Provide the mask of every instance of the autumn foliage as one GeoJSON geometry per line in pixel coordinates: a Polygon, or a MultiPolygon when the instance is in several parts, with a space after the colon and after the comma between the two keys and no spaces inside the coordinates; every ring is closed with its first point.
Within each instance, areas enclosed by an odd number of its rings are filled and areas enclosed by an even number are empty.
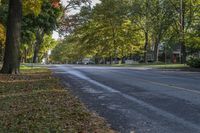
{"type": "Polygon", "coordinates": [[[60,0],[51,0],[52,6],[55,8],[59,8],[60,6],[60,0]]]}
{"type": "Polygon", "coordinates": [[[6,35],[4,26],[1,24],[0,25],[0,44],[4,44],[5,43],[6,35]]]}

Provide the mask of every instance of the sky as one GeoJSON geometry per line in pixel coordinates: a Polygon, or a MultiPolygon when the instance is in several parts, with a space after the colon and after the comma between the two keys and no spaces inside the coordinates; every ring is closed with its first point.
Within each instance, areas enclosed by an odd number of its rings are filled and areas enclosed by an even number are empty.
{"type": "MultiPolygon", "coordinates": [[[[92,5],[96,5],[94,4],[101,2],[98,0],[90,0],[92,1],[92,5]]],[[[61,1],[65,6],[67,3],[69,2],[66,2],[70,0],[61,0],[61,1]]]]}
{"type": "MultiPolygon", "coordinates": [[[[53,33],[53,38],[57,40],[58,38],[59,40],[59,35],[55,30],[53,33]]],[[[99,0],[92,0],[92,4],[93,6],[100,2],[99,0]]],[[[67,4],[67,0],[61,0],[61,1],[65,6],[67,4]]],[[[72,11],[72,14],[76,12],[78,11],[72,11]]]]}

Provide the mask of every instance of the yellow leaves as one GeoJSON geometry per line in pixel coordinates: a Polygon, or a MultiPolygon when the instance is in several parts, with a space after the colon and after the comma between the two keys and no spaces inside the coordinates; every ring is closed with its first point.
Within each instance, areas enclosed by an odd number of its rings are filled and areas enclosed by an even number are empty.
{"type": "Polygon", "coordinates": [[[130,27],[132,24],[131,20],[128,19],[123,21],[125,22],[121,25],[126,28],[126,27],[130,27]]]}
{"type": "MultiPolygon", "coordinates": [[[[23,12],[24,14],[35,13],[33,14],[38,15],[41,11],[41,7],[43,3],[45,0],[23,0],[23,12]]],[[[49,2],[51,2],[53,7],[55,8],[59,8],[60,6],[60,0],[49,0],[49,2]]]]}
{"type": "Polygon", "coordinates": [[[3,25],[1,23],[0,26],[0,45],[4,44],[6,39],[6,31],[3,25]]]}
{"type": "Polygon", "coordinates": [[[24,14],[35,13],[33,14],[38,15],[40,13],[42,4],[43,2],[43,0],[23,0],[23,12],[24,14]]]}

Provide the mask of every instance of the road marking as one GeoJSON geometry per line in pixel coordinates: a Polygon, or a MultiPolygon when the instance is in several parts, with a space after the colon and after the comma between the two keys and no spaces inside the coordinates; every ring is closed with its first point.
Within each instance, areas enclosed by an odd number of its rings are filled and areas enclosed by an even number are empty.
{"type": "Polygon", "coordinates": [[[153,84],[164,86],[177,89],[187,91],[194,93],[200,94],[200,91],[188,89],[186,88],[176,86],[163,83],[151,81],[149,80],[141,79],[141,80],[149,82],[153,84]]]}
{"type": "Polygon", "coordinates": [[[76,70],[70,69],[72,70],[66,70],[66,68],[64,67],[58,67],[60,68],[67,73],[75,76],[88,81],[89,82],[98,86],[105,89],[110,92],[117,93],[120,91],[115,90],[112,88],[98,82],[94,80],[93,80],[90,78],[86,76],[82,73],[76,70]]]}
{"type": "Polygon", "coordinates": [[[197,129],[195,130],[200,131],[200,129],[199,125],[194,124],[190,122],[186,121],[183,119],[172,114],[168,112],[153,106],[138,99],[134,97],[130,96],[126,94],[121,93],[121,95],[127,99],[129,99],[129,100],[134,102],[142,106],[147,108],[152,111],[155,112],[155,113],[160,115],[173,121],[174,123],[174,121],[182,124],[186,127],[188,126],[192,128],[193,129],[197,129]]]}
{"type": "MultiPolygon", "coordinates": [[[[186,88],[176,86],[163,83],[159,82],[157,82],[149,80],[144,79],[137,77],[131,77],[137,80],[148,82],[153,84],[167,87],[172,88],[179,90],[190,92],[197,94],[200,94],[200,91],[188,89],[186,88]]],[[[90,79],[90,78],[85,76],[81,73],[79,71],[71,70],[66,71],[66,67],[60,66],[57,67],[62,68],[65,72],[66,73],[70,73],[77,76],[82,77],[82,79],[88,80],[90,82],[97,85],[98,86],[106,88],[106,87],[102,84],[99,84],[99,82],[97,82],[94,80],[90,79]]],[[[118,72],[124,75],[126,75],[126,74],[122,72],[118,72]]],[[[114,92],[117,92],[115,91],[114,91],[110,88],[107,88],[108,90],[110,89],[114,92]]],[[[63,73],[62,71],[61,73],[63,73]]]]}
{"type": "Polygon", "coordinates": [[[78,77],[87,81],[89,81],[89,82],[101,87],[102,88],[108,91],[109,92],[113,93],[114,92],[118,94],[124,98],[125,98],[142,106],[143,107],[144,107],[159,115],[169,119],[173,121],[181,124],[185,126],[185,127],[189,126],[189,127],[198,131],[200,131],[200,129],[199,125],[194,124],[179,117],[168,112],[158,108],[152,105],[145,102],[134,97],[123,93],[117,90],[116,90],[113,88],[93,80],[86,76],[82,73],[78,71],[74,70],[68,70],[64,67],[58,67],[61,69],[67,72],[68,73],[78,77]]]}
{"type": "MultiPolygon", "coordinates": [[[[195,93],[200,94],[200,91],[188,89],[186,88],[176,86],[163,83],[159,82],[151,81],[152,80],[147,80],[142,78],[136,77],[132,77],[130,78],[134,78],[134,79],[147,82],[157,85],[168,87],[180,90],[185,91],[191,92],[197,94],[195,93]]],[[[128,75],[122,72],[118,72],[124,75],[128,75]]]]}
{"type": "Polygon", "coordinates": [[[188,89],[186,88],[176,86],[163,83],[159,82],[157,82],[153,81],[140,78],[133,78],[141,81],[143,81],[148,82],[153,84],[163,86],[172,88],[185,91],[191,92],[197,94],[195,93],[200,94],[200,91],[188,89]]]}

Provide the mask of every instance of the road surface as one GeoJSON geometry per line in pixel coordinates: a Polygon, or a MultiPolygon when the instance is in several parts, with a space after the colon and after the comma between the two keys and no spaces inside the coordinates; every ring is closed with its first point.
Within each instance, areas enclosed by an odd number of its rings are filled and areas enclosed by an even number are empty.
{"type": "Polygon", "coordinates": [[[73,94],[80,98],[88,108],[106,119],[113,129],[122,133],[129,133],[134,131],[134,133],[200,133],[200,73],[175,71],[163,71],[154,69],[142,68],[128,68],[106,67],[84,66],[62,65],[55,65],[49,67],[63,82],[66,85],[70,87],[73,94]]]}

